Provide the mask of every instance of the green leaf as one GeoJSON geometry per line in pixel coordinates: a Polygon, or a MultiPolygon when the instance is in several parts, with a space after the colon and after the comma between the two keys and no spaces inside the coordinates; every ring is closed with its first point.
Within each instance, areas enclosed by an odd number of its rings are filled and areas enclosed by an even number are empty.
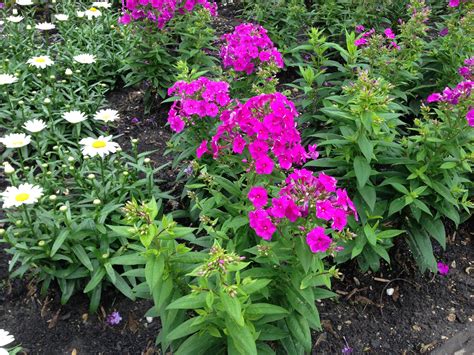
{"type": "Polygon", "coordinates": [[[174,355],[181,355],[206,354],[207,350],[215,345],[219,340],[205,333],[196,333],[186,339],[179,347],[176,351],[174,355]]]}
{"type": "Polygon", "coordinates": [[[239,300],[238,297],[231,297],[228,293],[224,292],[221,292],[220,298],[224,307],[224,309],[229,316],[240,326],[244,326],[244,319],[242,315],[241,305],[239,300]]]}
{"type": "Polygon", "coordinates": [[[299,344],[304,348],[307,353],[310,353],[312,348],[311,333],[309,325],[306,319],[301,315],[296,313],[292,313],[286,320],[287,326],[292,336],[296,341],[299,344]]]}
{"type": "Polygon", "coordinates": [[[366,159],[369,164],[371,160],[373,153],[373,146],[371,142],[369,141],[365,135],[361,135],[357,141],[360,149],[362,153],[366,159]]]}
{"type": "Polygon", "coordinates": [[[357,156],[354,160],[353,165],[355,173],[358,183],[359,186],[362,187],[366,184],[371,174],[371,169],[370,165],[365,158],[361,157],[362,156],[357,156]]]}
{"type": "Polygon", "coordinates": [[[59,234],[55,240],[51,249],[51,253],[50,256],[52,257],[59,249],[63,244],[69,235],[69,230],[67,229],[63,229],[59,234]]]}
{"type": "Polygon", "coordinates": [[[381,232],[378,233],[378,237],[382,239],[387,239],[392,238],[406,232],[403,230],[389,229],[391,230],[385,230],[381,232]]]}
{"type": "Polygon", "coordinates": [[[456,167],[457,163],[455,162],[447,162],[443,163],[440,167],[440,169],[451,169],[456,167]]]}
{"type": "Polygon", "coordinates": [[[205,307],[206,301],[207,292],[202,292],[198,294],[189,294],[182,297],[176,300],[170,304],[166,307],[167,310],[178,309],[197,309],[205,307]]]}
{"type": "Polygon", "coordinates": [[[408,241],[411,250],[422,272],[423,272],[428,268],[433,272],[435,272],[437,268],[437,263],[435,258],[433,252],[431,241],[429,236],[422,231],[415,227],[408,229],[408,241]]]}
{"type": "Polygon", "coordinates": [[[337,297],[337,294],[327,289],[323,288],[314,288],[313,290],[315,299],[318,300],[337,297]]]}
{"type": "Polygon", "coordinates": [[[193,323],[201,317],[193,317],[195,318],[191,318],[184,322],[179,325],[170,332],[168,333],[167,337],[166,337],[168,341],[172,341],[189,335],[195,333],[201,329],[202,325],[202,323],[197,325],[193,325],[193,323]]]}
{"type": "Polygon", "coordinates": [[[371,248],[388,263],[390,264],[390,259],[389,255],[387,251],[383,246],[379,245],[371,245],[371,248]]]}
{"type": "Polygon", "coordinates": [[[398,198],[392,201],[389,207],[389,211],[388,216],[390,216],[395,213],[398,212],[403,209],[406,205],[406,201],[404,197],[400,197],[402,198],[398,198]]]}
{"type": "Polygon", "coordinates": [[[366,185],[362,187],[358,187],[358,190],[360,194],[369,207],[371,211],[373,211],[375,206],[376,200],[376,191],[374,187],[369,185],[366,185]]]}
{"type": "Polygon", "coordinates": [[[97,286],[102,280],[106,274],[106,270],[104,268],[100,267],[95,270],[93,274],[91,279],[85,287],[84,291],[82,292],[87,293],[91,291],[95,289],[97,286]]]}
{"type": "Polygon", "coordinates": [[[109,259],[110,264],[113,265],[142,265],[146,263],[146,259],[141,255],[137,253],[132,253],[130,254],[122,255],[113,257],[109,259]]]}
{"type": "Polygon", "coordinates": [[[372,246],[375,245],[376,245],[377,241],[377,236],[376,238],[375,230],[368,224],[367,223],[364,227],[364,233],[368,241],[372,246]]]}
{"type": "Polygon", "coordinates": [[[257,350],[254,336],[250,330],[247,326],[240,326],[230,318],[226,318],[225,322],[228,333],[232,339],[232,340],[237,351],[242,355],[257,355],[257,350]]]}
{"type": "Polygon", "coordinates": [[[441,245],[443,249],[446,249],[446,233],[445,228],[443,222],[439,219],[435,220],[432,220],[427,222],[423,224],[423,226],[428,233],[432,237],[441,245]]]}
{"type": "Polygon", "coordinates": [[[283,314],[287,314],[289,313],[286,309],[279,306],[267,303],[255,303],[248,306],[245,311],[246,315],[259,316],[268,315],[283,314]]]}
{"type": "Polygon", "coordinates": [[[74,253],[76,256],[80,261],[89,271],[93,271],[93,267],[91,261],[82,245],[78,244],[74,244],[71,248],[74,253]]]}

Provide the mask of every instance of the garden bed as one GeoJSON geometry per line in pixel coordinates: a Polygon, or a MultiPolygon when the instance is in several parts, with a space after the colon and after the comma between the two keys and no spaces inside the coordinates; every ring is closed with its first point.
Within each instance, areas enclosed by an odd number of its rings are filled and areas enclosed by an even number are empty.
{"type": "MultiPolygon", "coordinates": [[[[452,261],[450,273],[447,277],[429,275],[421,276],[410,262],[405,248],[401,245],[396,251],[396,259],[393,269],[386,269],[378,273],[360,274],[352,264],[342,267],[343,279],[334,284],[334,289],[339,295],[339,299],[331,301],[325,300],[318,304],[324,330],[313,334],[313,353],[339,354],[346,345],[344,338],[355,353],[394,354],[426,353],[438,347],[457,334],[467,331],[474,318],[474,301],[472,295],[474,284],[474,250],[472,242],[473,221],[462,226],[457,233],[451,235],[448,250],[444,256],[448,260],[452,261]],[[390,297],[386,295],[386,288],[395,288],[395,293],[390,297]]],[[[99,315],[88,315],[88,298],[77,294],[65,307],[60,305],[57,293],[53,291],[44,299],[38,296],[34,282],[27,280],[8,280],[7,266],[9,257],[3,250],[0,254],[0,318],[4,327],[14,333],[26,352],[33,354],[71,354],[75,348],[78,354],[150,354],[161,353],[154,346],[154,339],[160,328],[159,322],[156,318],[149,324],[143,316],[153,304],[149,301],[131,302],[122,295],[112,291],[107,292],[99,315]],[[119,325],[112,327],[106,324],[104,317],[114,310],[118,310],[124,319],[119,325]]]]}

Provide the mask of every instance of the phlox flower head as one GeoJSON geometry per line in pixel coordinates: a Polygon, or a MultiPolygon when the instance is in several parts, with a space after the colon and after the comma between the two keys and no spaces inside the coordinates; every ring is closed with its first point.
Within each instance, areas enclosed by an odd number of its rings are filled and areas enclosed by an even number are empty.
{"type": "Polygon", "coordinates": [[[466,117],[466,119],[469,125],[469,126],[474,127],[474,108],[472,108],[467,112],[466,117]]]}
{"type": "Polygon", "coordinates": [[[223,112],[221,116],[221,123],[212,139],[212,152],[215,159],[223,151],[231,151],[237,154],[244,154],[247,150],[251,159],[248,159],[249,169],[253,169],[259,174],[271,174],[277,163],[282,170],[289,170],[292,166],[304,163],[310,157],[301,144],[300,134],[296,127],[296,118],[298,114],[293,103],[280,93],[276,92],[271,94],[263,94],[251,98],[244,104],[240,104],[230,111],[223,112]]]}
{"type": "Polygon", "coordinates": [[[278,68],[283,68],[284,64],[282,56],[268,36],[266,31],[262,26],[249,23],[245,23],[237,26],[233,33],[222,35],[225,43],[221,50],[220,55],[223,62],[224,68],[231,68],[237,72],[244,72],[248,75],[252,74],[260,67],[268,66],[272,65],[278,68]]]}
{"type": "Polygon", "coordinates": [[[119,19],[120,24],[126,25],[133,21],[150,21],[156,23],[157,27],[160,29],[164,28],[167,23],[177,15],[181,15],[185,13],[194,11],[196,6],[199,5],[208,10],[212,16],[217,16],[217,7],[216,3],[206,0],[126,0],[122,2],[122,15],[119,19]]]}
{"type": "Polygon", "coordinates": [[[469,98],[474,87],[474,81],[466,80],[458,84],[453,88],[446,87],[442,93],[434,93],[429,96],[427,100],[429,102],[435,102],[439,101],[447,103],[451,105],[458,105],[461,101],[465,101],[469,98]]]}
{"type": "Polygon", "coordinates": [[[269,215],[264,209],[258,209],[249,213],[249,224],[255,231],[258,236],[265,240],[271,240],[272,236],[276,230],[276,226],[272,221],[269,215]]]}
{"type": "MultiPolygon", "coordinates": [[[[345,190],[336,188],[336,180],[328,175],[321,173],[316,177],[311,171],[304,169],[295,169],[286,179],[279,192],[277,197],[272,198],[270,206],[266,210],[262,209],[268,204],[267,192],[263,187],[257,186],[251,189],[248,196],[256,210],[249,213],[250,226],[254,229],[258,236],[265,235],[266,240],[272,239],[269,233],[275,231],[277,225],[285,220],[294,223],[298,223],[300,230],[305,230],[301,224],[302,218],[309,218],[315,223],[340,232],[346,227],[348,216],[351,215],[358,219],[354,204],[349,198],[345,190]],[[258,221],[265,220],[268,226],[272,224],[275,228],[269,228],[264,231],[260,230],[258,221]]],[[[331,239],[325,235],[325,228],[320,226],[311,232],[307,238],[308,245],[313,252],[326,251],[331,244],[331,239]]]]}
{"type": "Polygon", "coordinates": [[[198,79],[190,82],[180,81],[176,82],[168,91],[169,96],[176,96],[178,99],[174,101],[168,114],[168,122],[172,130],[177,133],[181,132],[186,126],[194,126],[201,120],[206,117],[216,118],[227,106],[231,101],[229,94],[229,84],[222,81],[214,81],[204,77],[198,79]]]}
{"type": "Polygon", "coordinates": [[[329,236],[326,235],[323,227],[316,227],[308,233],[306,237],[306,241],[310,249],[313,253],[326,252],[329,248],[331,244],[332,240],[329,236]]]}
{"type": "Polygon", "coordinates": [[[256,186],[251,188],[248,194],[249,199],[256,208],[264,207],[267,204],[268,200],[268,196],[267,192],[265,188],[260,186],[256,186]]]}

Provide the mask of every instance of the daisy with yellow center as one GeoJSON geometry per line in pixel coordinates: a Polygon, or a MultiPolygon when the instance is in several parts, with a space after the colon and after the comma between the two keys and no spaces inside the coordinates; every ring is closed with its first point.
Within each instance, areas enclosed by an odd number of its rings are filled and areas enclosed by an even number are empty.
{"type": "Polygon", "coordinates": [[[119,147],[120,148],[119,144],[111,141],[112,136],[101,136],[97,138],[86,138],[82,139],[79,143],[83,146],[82,151],[83,155],[92,157],[98,155],[103,158],[111,153],[115,153],[119,147]]]}
{"type": "Polygon", "coordinates": [[[101,15],[101,11],[94,7],[92,7],[85,11],[85,15],[88,19],[92,19],[94,17],[100,17],[101,15]]]}
{"type": "Polygon", "coordinates": [[[1,194],[3,202],[3,208],[19,207],[19,206],[36,203],[43,195],[43,188],[28,183],[24,183],[19,185],[18,187],[10,186],[1,194]]]}
{"type": "Polygon", "coordinates": [[[115,121],[118,119],[119,119],[118,111],[110,109],[103,109],[99,111],[94,115],[94,119],[97,120],[105,122],[105,123],[115,121]]]}
{"type": "Polygon", "coordinates": [[[31,142],[31,136],[27,135],[23,133],[13,133],[0,138],[0,143],[4,144],[7,148],[20,148],[27,145],[31,142]]]}
{"type": "Polygon", "coordinates": [[[34,67],[44,69],[49,66],[50,66],[55,63],[49,58],[51,57],[48,56],[36,56],[38,57],[33,57],[27,61],[27,63],[34,67]]]}

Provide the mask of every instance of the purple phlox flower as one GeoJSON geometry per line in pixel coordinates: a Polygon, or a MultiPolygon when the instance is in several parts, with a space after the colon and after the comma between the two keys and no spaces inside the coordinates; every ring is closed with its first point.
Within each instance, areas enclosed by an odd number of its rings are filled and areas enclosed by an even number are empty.
{"type": "Polygon", "coordinates": [[[447,35],[448,35],[449,31],[450,30],[446,27],[442,29],[439,32],[439,36],[443,37],[447,35]]]}
{"type": "Polygon", "coordinates": [[[446,276],[449,272],[449,265],[442,262],[438,262],[437,265],[438,271],[440,275],[446,276]]]}
{"type": "Polygon", "coordinates": [[[113,326],[114,325],[118,325],[122,320],[122,318],[119,312],[117,311],[115,311],[108,315],[106,321],[109,325],[113,326]]]}
{"type": "Polygon", "coordinates": [[[356,33],[363,33],[361,32],[365,31],[365,27],[362,25],[356,25],[355,28],[356,33]]]}
{"type": "Polygon", "coordinates": [[[133,124],[138,124],[140,122],[138,118],[137,117],[133,117],[130,122],[133,124]]]}

